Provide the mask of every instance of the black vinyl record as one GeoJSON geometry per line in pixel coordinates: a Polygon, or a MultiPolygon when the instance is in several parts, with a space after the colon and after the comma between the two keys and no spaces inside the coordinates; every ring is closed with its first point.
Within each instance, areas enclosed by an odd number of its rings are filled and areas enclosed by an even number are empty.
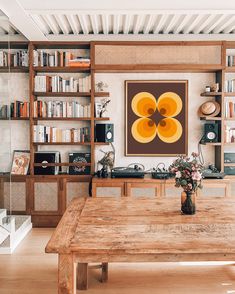
{"type": "MultiPolygon", "coordinates": [[[[56,152],[36,152],[34,162],[37,163],[56,163],[56,152]]],[[[56,167],[54,166],[48,166],[44,165],[46,166],[34,167],[34,174],[37,175],[55,175],[56,173],[56,167]]]]}

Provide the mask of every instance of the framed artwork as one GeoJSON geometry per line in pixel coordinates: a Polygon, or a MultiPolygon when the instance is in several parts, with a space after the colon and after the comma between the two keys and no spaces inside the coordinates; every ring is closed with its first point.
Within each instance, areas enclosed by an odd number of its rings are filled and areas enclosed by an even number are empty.
{"type": "Polygon", "coordinates": [[[11,172],[12,175],[27,175],[29,166],[30,158],[30,152],[27,150],[15,150],[13,154],[13,158],[11,172]]]}
{"type": "Polygon", "coordinates": [[[188,80],[168,80],[146,81],[130,81],[125,81],[125,97],[126,101],[125,114],[125,156],[175,156],[181,154],[187,155],[188,149],[188,98],[188,80]]]}

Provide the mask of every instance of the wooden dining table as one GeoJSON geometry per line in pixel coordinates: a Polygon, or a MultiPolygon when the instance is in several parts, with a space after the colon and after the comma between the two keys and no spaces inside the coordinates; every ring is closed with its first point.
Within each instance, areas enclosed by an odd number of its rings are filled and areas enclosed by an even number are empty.
{"type": "Polygon", "coordinates": [[[102,270],[101,278],[103,282],[108,280],[108,263],[117,262],[167,262],[190,261],[235,261],[235,201],[231,198],[198,199],[196,215],[182,215],[180,211],[180,199],[160,198],[150,199],[142,198],[124,197],[120,199],[104,198],[74,198],[71,202],[48,243],[45,249],[47,253],[55,253],[59,254],[58,265],[58,294],[71,294],[76,292],[76,287],[81,290],[88,289],[88,264],[93,263],[101,264],[102,270]]]}

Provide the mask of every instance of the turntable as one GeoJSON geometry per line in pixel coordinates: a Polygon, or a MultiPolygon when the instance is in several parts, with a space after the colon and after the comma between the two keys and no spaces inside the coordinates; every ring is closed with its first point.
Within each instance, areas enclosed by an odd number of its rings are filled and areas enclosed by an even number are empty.
{"type": "Polygon", "coordinates": [[[111,169],[111,178],[144,178],[145,173],[144,170],[144,166],[139,164],[134,164],[134,168],[133,166],[132,168],[130,164],[128,167],[116,167],[111,169]]]}

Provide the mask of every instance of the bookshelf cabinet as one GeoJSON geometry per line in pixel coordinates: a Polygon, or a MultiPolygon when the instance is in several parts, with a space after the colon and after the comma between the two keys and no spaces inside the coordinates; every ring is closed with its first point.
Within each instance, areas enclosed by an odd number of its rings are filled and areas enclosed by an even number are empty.
{"type": "MultiPolygon", "coordinates": [[[[88,183],[91,179],[92,175],[95,170],[95,146],[104,146],[109,144],[101,142],[95,142],[95,136],[94,131],[96,122],[103,122],[108,121],[110,117],[96,118],[94,112],[96,98],[109,97],[109,92],[96,92],[95,83],[95,73],[143,73],[144,80],[144,73],[159,72],[173,73],[178,72],[186,73],[205,72],[214,73],[214,81],[220,84],[220,92],[201,93],[201,96],[216,100],[221,106],[221,112],[216,118],[205,117],[201,120],[212,121],[221,126],[221,141],[217,143],[210,143],[215,149],[215,165],[222,170],[229,164],[224,162],[224,151],[234,149],[235,143],[225,141],[225,125],[230,124],[235,124],[235,118],[225,117],[225,102],[229,99],[235,102],[235,92],[227,92],[224,87],[227,76],[235,75],[235,66],[226,66],[226,56],[230,50],[235,50],[235,42],[214,41],[182,42],[143,42],[133,41],[127,42],[123,41],[117,42],[104,41],[100,42],[94,41],[90,42],[39,42],[21,43],[17,42],[11,45],[15,48],[20,47],[29,49],[29,68],[13,67],[10,72],[29,72],[29,81],[30,101],[31,105],[29,118],[12,118],[12,120],[25,120],[30,129],[30,174],[26,176],[12,177],[12,181],[24,182],[26,186],[26,208],[25,213],[31,214],[34,226],[55,226],[65,210],[69,199],[67,193],[69,184],[74,187],[80,183],[88,183]],[[92,170],[90,175],[74,175],[64,174],[44,176],[34,175],[34,167],[41,164],[34,164],[34,153],[38,150],[48,150],[58,150],[66,148],[67,152],[71,150],[88,150],[91,154],[91,160],[88,164],[92,170]],[[90,142],[33,142],[33,127],[38,124],[61,125],[75,127],[85,124],[90,127],[90,142]],[[49,99],[63,99],[63,101],[78,100],[82,99],[91,105],[91,114],[86,117],[35,117],[32,105],[37,100],[45,101],[49,99]],[[90,75],[91,83],[90,91],[66,92],[35,91],[34,80],[37,75],[76,77],[82,77],[90,75]],[[56,51],[68,51],[75,52],[79,50],[89,52],[90,66],[86,68],[55,65],[56,66],[38,66],[33,64],[34,50],[49,52],[56,51]],[[52,210],[45,209],[39,205],[40,196],[39,195],[40,187],[48,183],[48,189],[52,189],[55,206],[52,210]]],[[[60,163],[55,165],[62,167],[66,170],[72,164],[64,157],[60,163]]],[[[0,68],[0,72],[8,72],[9,68],[0,68]]],[[[0,176],[1,182],[7,181],[6,176],[0,176]]]]}

